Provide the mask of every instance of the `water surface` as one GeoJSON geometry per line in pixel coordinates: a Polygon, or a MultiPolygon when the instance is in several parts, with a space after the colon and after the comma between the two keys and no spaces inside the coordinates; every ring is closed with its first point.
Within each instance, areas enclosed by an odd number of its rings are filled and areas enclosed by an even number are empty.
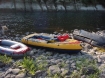
{"type": "Polygon", "coordinates": [[[15,13],[9,12],[0,12],[0,24],[2,25],[6,25],[10,27],[8,28],[14,29],[19,32],[48,32],[48,33],[61,30],[62,28],[65,31],[70,31],[76,29],[82,29],[90,31],[104,30],[105,28],[105,12],[99,11],[101,12],[97,11],[75,11],[73,12],[36,12],[32,13],[26,12],[28,13],[20,12],[15,13]]]}

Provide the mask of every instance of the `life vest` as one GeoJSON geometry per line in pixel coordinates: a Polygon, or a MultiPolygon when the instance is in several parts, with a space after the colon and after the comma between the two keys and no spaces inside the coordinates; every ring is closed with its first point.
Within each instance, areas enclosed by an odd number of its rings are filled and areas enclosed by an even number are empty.
{"type": "Polygon", "coordinates": [[[64,41],[69,38],[69,35],[67,34],[63,34],[65,35],[61,35],[57,37],[59,41],[64,41]]]}

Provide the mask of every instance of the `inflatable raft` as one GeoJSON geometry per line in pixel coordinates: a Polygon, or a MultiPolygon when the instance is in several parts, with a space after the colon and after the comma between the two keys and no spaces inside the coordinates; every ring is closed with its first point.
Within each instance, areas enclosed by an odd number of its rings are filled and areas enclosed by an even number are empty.
{"type": "Polygon", "coordinates": [[[105,37],[97,34],[93,33],[83,30],[75,30],[74,29],[73,34],[74,39],[80,40],[84,42],[86,42],[94,46],[105,47],[105,37]]]}
{"type": "Polygon", "coordinates": [[[75,53],[79,52],[82,48],[80,45],[80,42],[78,40],[70,39],[68,35],[67,34],[65,35],[61,35],[57,36],[49,34],[43,33],[44,34],[38,33],[33,33],[35,34],[31,34],[27,36],[23,37],[21,41],[26,44],[29,44],[30,45],[42,47],[56,51],[63,52],[75,53]]]}
{"type": "Polygon", "coordinates": [[[30,47],[28,47],[22,43],[16,42],[17,41],[5,40],[0,40],[0,52],[1,54],[5,54],[9,56],[22,56],[31,49],[28,48],[30,47]]]}

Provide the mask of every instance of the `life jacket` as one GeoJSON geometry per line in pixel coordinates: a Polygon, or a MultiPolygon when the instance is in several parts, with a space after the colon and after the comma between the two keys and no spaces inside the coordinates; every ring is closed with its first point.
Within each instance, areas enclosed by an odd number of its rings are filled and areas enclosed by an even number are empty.
{"type": "Polygon", "coordinates": [[[60,41],[64,41],[69,38],[69,35],[68,34],[65,34],[57,36],[58,40],[60,41]]]}

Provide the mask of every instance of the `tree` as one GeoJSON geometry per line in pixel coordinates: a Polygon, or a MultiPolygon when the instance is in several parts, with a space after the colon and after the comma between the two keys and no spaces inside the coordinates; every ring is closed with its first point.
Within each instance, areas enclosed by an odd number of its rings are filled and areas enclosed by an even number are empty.
{"type": "Polygon", "coordinates": [[[41,3],[41,0],[37,0],[38,3],[41,8],[42,12],[43,10],[41,3]]]}
{"type": "Polygon", "coordinates": [[[25,0],[23,0],[24,8],[25,12],[26,10],[26,4],[25,0]]]}
{"type": "Polygon", "coordinates": [[[47,1],[49,0],[43,0],[47,9],[48,10],[49,10],[47,6],[47,1]]]}
{"type": "Polygon", "coordinates": [[[15,10],[16,12],[16,2],[17,1],[13,0],[15,10]]]}
{"type": "Polygon", "coordinates": [[[30,1],[30,6],[32,12],[33,10],[32,6],[33,0],[28,0],[30,1]]]}
{"type": "Polygon", "coordinates": [[[65,0],[60,0],[60,1],[64,7],[67,12],[65,1],[65,0]]]}
{"type": "Polygon", "coordinates": [[[56,1],[58,0],[53,0],[53,3],[55,7],[55,8],[57,12],[57,6],[56,1]]]}

